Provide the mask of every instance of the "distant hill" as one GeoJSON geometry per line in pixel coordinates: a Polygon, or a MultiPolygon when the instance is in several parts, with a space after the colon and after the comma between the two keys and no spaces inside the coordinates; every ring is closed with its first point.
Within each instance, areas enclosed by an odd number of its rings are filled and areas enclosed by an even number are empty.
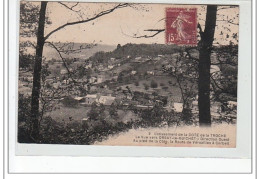
{"type": "MultiPolygon", "coordinates": [[[[65,58],[78,58],[84,60],[86,60],[97,52],[101,51],[105,52],[109,52],[115,50],[116,48],[116,46],[98,44],[98,45],[92,47],[87,49],[83,49],[77,52],[78,53],[62,54],[65,58]]],[[[51,47],[47,46],[44,47],[43,56],[48,60],[54,59],[58,60],[60,59],[59,55],[55,49],[51,47]]],[[[90,44],[82,43],[74,43],[73,45],[73,49],[80,49],[80,47],[84,48],[84,47],[89,45],[90,44]]],[[[69,44],[61,43],[59,45],[67,45],[69,44]]]]}
{"type": "Polygon", "coordinates": [[[159,44],[127,44],[123,46],[118,45],[116,49],[114,51],[108,52],[98,52],[91,56],[87,61],[91,62],[96,65],[101,64],[107,64],[110,60],[112,58],[124,60],[129,56],[133,59],[136,57],[154,57],[160,55],[174,54],[175,53],[181,50],[183,47],[175,45],[159,44]]]}

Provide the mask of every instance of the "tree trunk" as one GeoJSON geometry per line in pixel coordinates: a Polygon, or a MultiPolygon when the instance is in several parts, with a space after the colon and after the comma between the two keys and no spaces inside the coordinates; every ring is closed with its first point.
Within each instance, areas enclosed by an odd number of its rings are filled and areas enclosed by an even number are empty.
{"type": "Polygon", "coordinates": [[[41,2],[41,6],[39,14],[38,30],[37,37],[36,55],[35,59],[33,77],[32,100],[31,98],[31,118],[32,116],[31,124],[31,128],[30,130],[31,136],[36,142],[39,136],[39,120],[38,122],[39,114],[39,98],[41,86],[41,77],[42,61],[42,57],[44,42],[45,44],[44,35],[45,18],[47,2],[41,2]]]}
{"type": "Polygon", "coordinates": [[[207,8],[206,20],[205,24],[205,28],[204,32],[201,33],[201,40],[199,46],[199,82],[198,86],[199,90],[198,100],[199,110],[199,122],[200,126],[211,126],[210,102],[210,70],[211,62],[210,55],[211,57],[212,44],[214,39],[214,35],[216,23],[216,18],[217,6],[215,5],[208,5],[207,8]]]}

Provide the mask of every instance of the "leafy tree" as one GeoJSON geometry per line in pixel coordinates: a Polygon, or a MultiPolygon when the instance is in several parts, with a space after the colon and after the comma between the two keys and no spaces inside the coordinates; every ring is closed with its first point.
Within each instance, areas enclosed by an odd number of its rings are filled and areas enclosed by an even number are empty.
{"type": "MultiPolygon", "coordinates": [[[[21,2],[20,11],[20,28],[21,30],[20,34],[21,36],[30,37],[37,36],[37,42],[35,46],[36,51],[35,56],[35,60],[33,74],[33,86],[32,91],[31,110],[32,122],[31,133],[34,137],[36,141],[39,135],[39,127],[38,123],[39,113],[39,104],[41,84],[41,74],[42,66],[43,52],[44,44],[48,44],[57,50],[63,61],[64,59],[61,55],[61,51],[52,43],[46,40],[55,33],[65,28],[66,27],[89,22],[94,21],[94,20],[111,13],[117,9],[123,8],[129,5],[126,3],[120,3],[111,8],[97,13],[91,17],[87,17],[84,19],[66,23],[54,29],[46,35],[45,32],[45,26],[51,23],[48,19],[46,11],[48,2],[46,1],[42,1],[39,6],[33,4],[29,2],[21,2]]],[[[76,11],[75,8],[79,3],[69,6],[67,4],[60,2],[56,2],[69,10],[79,14],[82,18],[82,14],[80,14],[80,11],[76,11]]],[[[69,69],[67,67],[68,71],[69,73],[69,69]]]]}
{"type": "Polygon", "coordinates": [[[101,121],[105,119],[105,112],[104,114],[105,108],[103,104],[97,105],[96,101],[95,103],[94,101],[91,106],[91,109],[88,114],[89,119],[92,120],[97,121],[101,121]]]}
{"type": "MultiPolygon", "coordinates": [[[[191,48],[186,48],[188,56],[192,59],[196,59],[198,62],[198,70],[199,74],[198,83],[198,92],[199,116],[199,120],[200,126],[211,126],[210,102],[210,92],[211,76],[210,72],[211,62],[211,53],[212,53],[215,30],[217,26],[217,12],[225,9],[236,8],[236,6],[228,6],[206,5],[206,13],[205,26],[204,31],[198,22],[199,35],[200,39],[197,47],[195,47],[199,52],[199,60],[191,56],[187,50],[191,48]]],[[[141,36],[134,35],[133,38],[151,38],[165,31],[165,29],[150,29],[146,30],[151,34],[139,35],[141,36]]],[[[229,19],[229,17],[224,15],[224,16],[219,15],[218,22],[225,22],[227,24],[239,25],[234,22],[234,19],[229,19]]],[[[230,39],[230,36],[227,32],[226,37],[226,41],[230,40],[231,45],[233,43],[230,39]]],[[[232,36],[237,42],[237,34],[233,33],[232,36]]],[[[231,32],[230,28],[222,26],[223,29],[227,29],[228,32],[231,32]]],[[[238,18],[238,14],[234,18],[238,18]]],[[[221,32],[223,36],[223,31],[221,31],[221,32]]]]}
{"type": "Polygon", "coordinates": [[[158,86],[157,82],[156,82],[152,80],[150,85],[152,89],[153,88],[157,88],[158,86]]]}
{"type": "Polygon", "coordinates": [[[118,114],[117,110],[118,112],[118,110],[117,106],[113,103],[114,104],[110,105],[109,109],[109,113],[112,118],[117,119],[119,118],[118,114]]]}

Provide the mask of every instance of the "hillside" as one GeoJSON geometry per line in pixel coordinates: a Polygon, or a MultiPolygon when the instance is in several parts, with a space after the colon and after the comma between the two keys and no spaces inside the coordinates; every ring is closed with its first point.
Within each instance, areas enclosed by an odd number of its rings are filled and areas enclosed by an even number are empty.
{"type": "MultiPolygon", "coordinates": [[[[90,57],[96,53],[100,51],[107,52],[113,51],[116,47],[115,46],[107,45],[103,45],[99,44],[90,48],[84,49],[83,49],[77,52],[78,53],[62,54],[64,57],[65,58],[73,58],[84,59],[84,60],[90,57]]],[[[44,47],[43,56],[48,60],[55,59],[59,60],[59,55],[55,49],[51,47],[47,46],[44,47]]],[[[73,45],[73,49],[80,49],[80,47],[84,47],[89,45],[90,44],[80,43],[74,43],[73,45]]],[[[62,43],[58,46],[67,45],[66,43],[62,43]]],[[[67,48],[69,48],[68,46],[67,48]]]]}

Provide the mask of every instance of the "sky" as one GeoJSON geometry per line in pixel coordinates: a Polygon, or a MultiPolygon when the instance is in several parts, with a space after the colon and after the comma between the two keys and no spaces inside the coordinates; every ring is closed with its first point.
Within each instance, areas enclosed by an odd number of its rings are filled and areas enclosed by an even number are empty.
{"type": "MultiPolygon", "coordinates": [[[[139,36],[149,34],[143,30],[150,29],[161,29],[165,28],[165,20],[161,20],[165,17],[165,9],[171,7],[194,7],[198,8],[197,15],[198,21],[203,27],[205,16],[205,6],[180,6],[165,4],[138,4],[131,7],[127,7],[115,10],[114,12],[87,23],[70,26],[62,29],[53,34],[47,41],[60,42],[96,43],[102,44],[113,45],[131,43],[138,43],[136,44],[144,43],[149,44],[156,43],[165,44],[165,31],[152,38],[133,38],[134,35],[139,36]]],[[[47,9],[47,14],[52,23],[52,24],[45,27],[45,34],[47,34],[54,29],[66,23],[92,17],[97,13],[115,6],[117,4],[109,3],[80,3],[73,9],[80,13],[73,12],[56,2],[48,2],[47,9]]],[[[219,10],[217,18],[218,18],[215,36],[215,42],[224,45],[229,44],[229,42],[233,33],[238,33],[238,25],[234,25],[222,19],[232,19],[232,22],[236,24],[239,20],[238,13],[239,15],[239,7],[219,10]]],[[[76,4],[74,3],[68,3],[67,1],[66,5],[70,7],[76,4]]],[[[234,43],[238,43],[236,41],[232,40],[234,43]]]]}

